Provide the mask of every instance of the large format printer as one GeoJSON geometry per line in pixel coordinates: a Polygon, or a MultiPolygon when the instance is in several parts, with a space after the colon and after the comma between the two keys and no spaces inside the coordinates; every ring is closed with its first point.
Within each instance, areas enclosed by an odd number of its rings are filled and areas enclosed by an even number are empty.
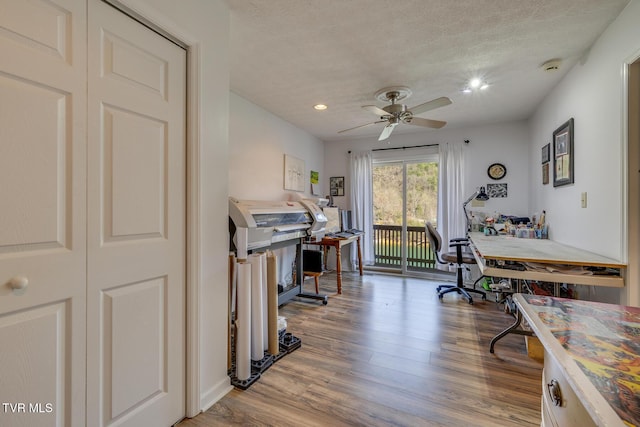
{"type": "Polygon", "coordinates": [[[327,219],[322,210],[312,200],[288,201],[268,201],[240,200],[229,197],[229,216],[231,220],[229,224],[230,236],[232,240],[233,249],[237,250],[239,255],[255,249],[266,248],[282,242],[308,237],[319,240],[323,237],[327,219]],[[240,228],[246,229],[246,248],[243,233],[237,233],[240,228]]]}
{"type": "Polygon", "coordinates": [[[323,239],[327,219],[323,212],[313,200],[288,201],[267,201],[239,200],[229,197],[229,226],[231,251],[236,251],[238,259],[246,258],[250,251],[282,248],[288,246],[296,245],[295,256],[298,261],[296,265],[296,281],[291,288],[279,283],[278,306],[295,296],[321,300],[326,306],[327,302],[327,295],[311,294],[303,292],[302,287],[303,274],[302,261],[302,238],[323,239]]]}

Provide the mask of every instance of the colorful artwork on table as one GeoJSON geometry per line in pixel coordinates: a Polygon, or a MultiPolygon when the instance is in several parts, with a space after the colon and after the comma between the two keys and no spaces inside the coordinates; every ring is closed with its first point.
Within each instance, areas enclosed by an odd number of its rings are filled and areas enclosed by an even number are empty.
{"type": "Polygon", "coordinates": [[[608,402],[621,419],[629,426],[640,426],[640,308],[551,297],[531,295],[524,295],[525,299],[565,349],[573,358],[575,362],[608,402]]]}

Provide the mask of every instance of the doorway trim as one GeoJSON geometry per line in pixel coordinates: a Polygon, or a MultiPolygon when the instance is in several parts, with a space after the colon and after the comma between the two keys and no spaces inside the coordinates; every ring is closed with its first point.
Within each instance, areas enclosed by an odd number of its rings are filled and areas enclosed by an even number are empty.
{"type": "Polygon", "coordinates": [[[636,306],[640,304],[640,288],[631,286],[632,283],[639,283],[640,277],[640,263],[638,259],[640,252],[640,115],[640,51],[637,51],[623,63],[622,76],[623,87],[622,92],[622,155],[621,167],[623,172],[622,193],[623,206],[622,211],[622,230],[628,230],[621,235],[622,253],[627,262],[625,281],[627,285],[621,295],[621,304],[636,306]]]}
{"type": "Polygon", "coordinates": [[[186,363],[185,382],[185,417],[194,417],[202,411],[200,387],[200,349],[201,331],[199,325],[200,316],[201,262],[201,221],[200,214],[201,174],[200,153],[202,146],[202,138],[200,132],[200,119],[202,112],[200,107],[201,77],[200,72],[202,57],[200,42],[192,37],[187,30],[171,22],[169,18],[146,5],[138,3],[132,4],[135,0],[102,0],[186,50],[187,55],[186,108],[186,210],[186,279],[186,304],[185,359],[186,363]]]}

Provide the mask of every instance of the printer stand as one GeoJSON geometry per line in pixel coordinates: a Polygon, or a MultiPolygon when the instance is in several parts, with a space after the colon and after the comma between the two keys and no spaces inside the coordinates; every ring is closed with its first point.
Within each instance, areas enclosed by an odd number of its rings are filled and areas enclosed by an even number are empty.
{"type": "Polygon", "coordinates": [[[303,282],[304,278],[303,273],[302,250],[303,252],[302,239],[297,239],[274,243],[267,249],[277,249],[295,244],[296,248],[296,266],[295,283],[293,287],[278,294],[278,306],[280,306],[291,300],[292,298],[297,297],[322,301],[323,305],[328,305],[328,297],[325,295],[306,292],[303,291],[303,282]]]}

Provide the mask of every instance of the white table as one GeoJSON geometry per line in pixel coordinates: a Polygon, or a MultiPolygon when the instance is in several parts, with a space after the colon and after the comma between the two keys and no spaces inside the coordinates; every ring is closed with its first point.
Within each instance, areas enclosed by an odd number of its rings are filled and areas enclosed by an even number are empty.
{"type": "Polygon", "coordinates": [[[472,250],[482,274],[486,276],[560,283],[613,287],[619,288],[624,287],[624,280],[621,270],[627,267],[625,263],[587,251],[546,239],[526,239],[503,235],[486,236],[482,233],[474,232],[469,235],[472,250]],[[560,272],[558,266],[593,267],[601,267],[619,271],[618,275],[603,275],[595,274],[591,275],[560,272]],[[516,270],[504,268],[500,268],[500,264],[508,264],[509,262],[524,263],[535,263],[539,265],[548,267],[547,271],[531,270],[516,270]]]}

